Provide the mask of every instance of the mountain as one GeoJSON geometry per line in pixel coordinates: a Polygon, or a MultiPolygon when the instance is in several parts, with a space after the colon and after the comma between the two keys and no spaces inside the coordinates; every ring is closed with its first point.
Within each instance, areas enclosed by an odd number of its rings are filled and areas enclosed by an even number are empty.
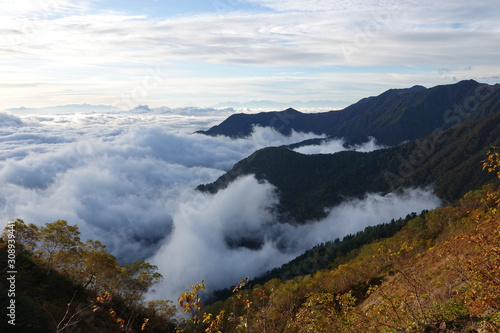
{"type": "Polygon", "coordinates": [[[337,205],[347,198],[362,197],[368,192],[386,193],[407,187],[432,186],[436,194],[444,200],[452,202],[468,191],[490,182],[494,179],[492,175],[482,172],[478,166],[491,146],[500,146],[500,112],[496,112],[484,119],[469,121],[441,132],[395,147],[368,152],[344,151],[334,154],[303,155],[284,147],[270,147],[259,150],[237,163],[226,173],[213,183],[198,186],[197,190],[214,193],[224,188],[231,182],[241,175],[254,174],[259,181],[267,181],[276,187],[280,196],[279,214],[282,220],[303,223],[325,217],[325,208],[337,205]]]}
{"type": "Polygon", "coordinates": [[[235,114],[208,130],[198,132],[208,135],[223,135],[231,137],[244,137],[250,135],[254,126],[271,127],[285,135],[289,135],[292,130],[302,132],[309,132],[330,137],[344,138],[347,144],[355,144],[368,141],[368,137],[374,137],[380,144],[392,146],[403,142],[421,138],[438,130],[443,130],[466,121],[476,120],[487,116],[500,107],[500,85],[481,84],[473,80],[465,80],[455,84],[438,86],[428,89],[422,86],[416,86],[405,89],[391,89],[378,96],[365,98],[342,110],[317,113],[303,113],[291,108],[281,111],[252,114],[235,114]]]}

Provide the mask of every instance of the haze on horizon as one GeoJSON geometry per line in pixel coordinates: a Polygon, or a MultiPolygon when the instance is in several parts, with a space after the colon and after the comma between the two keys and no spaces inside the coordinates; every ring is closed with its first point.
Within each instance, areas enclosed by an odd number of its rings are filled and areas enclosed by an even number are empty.
{"type": "Polygon", "coordinates": [[[500,82],[498,58],[500,51],[500,3],[493,0],[459,1],[336,0],[332,1],[262,0],[188,0],[184,1],[158,0],[120,2],[115,0],[84,0],[77,3],[67,0],[20,0],[13,2],[3,1],[0,16],[0,67],[2,96],[0,110],[19,107],[43,107],[68,104],[105,104],[129,110],[139,104],[147,104],[152,107],[220,106],[230,101],[235,104],[255,100],[266,100],[283,103],[298,101],[332,101],[332,107],[345,106],[367,96],[376,95],[390,88],[404,88],[419,84],[429,87],[469,79],[491,84],[500,82]]]}

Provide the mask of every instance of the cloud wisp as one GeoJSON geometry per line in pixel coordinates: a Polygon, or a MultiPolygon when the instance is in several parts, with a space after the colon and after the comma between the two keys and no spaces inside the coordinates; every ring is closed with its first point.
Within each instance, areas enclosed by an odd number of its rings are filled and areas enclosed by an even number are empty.
{"type": "Polygon", "coordinates": [[[355,145],[351,147],[345,147],[345,140],[336,138],[322,141],[319,145],[308,145],[299,147],[294,149],[294,151],[304,154],[331,154],[348,149],[357,151],[362,152],[368,152],[380,149],[383,149],[387,147],[378,144],[375,138],[370,137],[368,141],[362,144],[355,145]]]}

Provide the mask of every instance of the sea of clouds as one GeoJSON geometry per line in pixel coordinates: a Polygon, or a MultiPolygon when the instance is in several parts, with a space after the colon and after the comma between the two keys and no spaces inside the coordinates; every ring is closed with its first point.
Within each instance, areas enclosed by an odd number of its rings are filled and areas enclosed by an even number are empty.
{"type": "MultiPolygon", "coordinates": [[[[205,111],[161,109],[159,113],[143,109],[130,112],[19,114],[0,113],[0,227],[17,218],[40,225],[60,219],[79,226],[83,238],[100,240],[123,262],[145,258],[158,266],[164,277],[163,283],[156,287],[157,297],[175,299],[188,285],[205,280],[208,289],[224,288],[248,276],[253,277],[282,264],[316,244],[359,231],[369,225],[374,225],[439,205],[440,201],[430,190],[410,189],[399,195],[366,194],[365,198],[347,201],[328,210],[328,215],[324,220],[301,226],[276,223],[271,209],[279,200],[272,184],[257,182],[253,176],[242,177],[214,196],[193,190],[197,185],[212,182],[239,161],[258,149],[268,146],[286,145],[318,137],[312,134],[296,133],[286,137],[268,128],[255,128],[252,136],[244,139],[205,136],[193,132],[215,125],[228,116],[231,110],[205,111]],[[229,245],[249,237],[263,244],[260,248],[251,249],[229,245]]],[[[345,149],[342,140],[332,140],[317,146],[297,148],[302,153],[332,153],[345,149]]],[[[355,149],[367,151],[379,148],[374,140],[355,149]]]]}

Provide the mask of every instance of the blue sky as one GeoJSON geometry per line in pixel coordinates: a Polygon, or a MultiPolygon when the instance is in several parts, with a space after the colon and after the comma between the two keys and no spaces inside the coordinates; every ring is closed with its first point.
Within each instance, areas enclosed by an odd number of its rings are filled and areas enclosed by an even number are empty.
{"type": "Polygon", "coordinates": [[[406,1],[388,0],[311,0],[307,1],[289,0],[150,0],[118,1],[83,0],[76,3],[68,0],[20,0],[3,3],[0,18],[0,86],[2,93],[0,109],[85,103],[113,105],[126,109],[145,103],[153,107],[210,106],[229,101],[242,103],[253,100],[269,100],[279,102],[322,100],[341,101],[350,104],[366,96],[378,94],[390,88],[410,87],[416,84],[428,86],[453,83],[463,79],[473,79],[490,84],[500,82],[500,4],[497,0],[458,1],[410,0],[406,1]]]}
{"type": "Polygon", "coordinates": [[[211,13],[226,13],[232,11],[243,11],[262,12],[268,10],[266,7],[261,6],[257,3],[246,2],[234,0],[186,0],[182,1],[174,0],[134,0],[130,1],[112,0],[100,1],[100,7],[112,8],[130,14],[143,14],[161,19],[170,17],[211,13]]]}

